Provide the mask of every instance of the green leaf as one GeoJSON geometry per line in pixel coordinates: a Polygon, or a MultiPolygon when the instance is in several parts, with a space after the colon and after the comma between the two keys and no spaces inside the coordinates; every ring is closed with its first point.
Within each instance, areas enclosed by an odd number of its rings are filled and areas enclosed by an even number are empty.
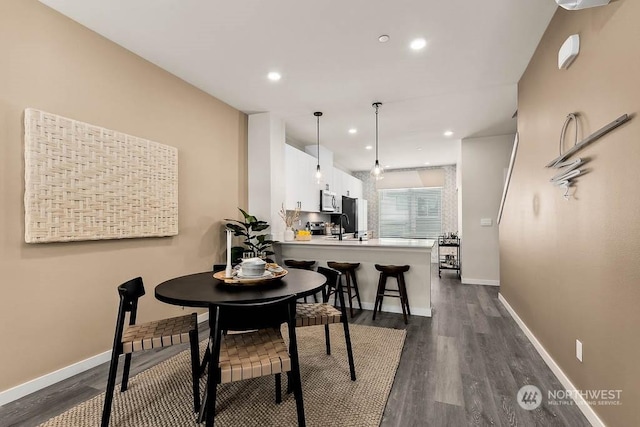
{"type": "Polygon", "coordinates": [[[252,228],[252,230],[257,232],[265,230],[269,227],[269,224],[267,223],[263,223],[265,224],[253,224],[251,228],[252,228]]]}
{"type": "Polygon", "coordinates": [[[254,223],[258,221],[256,217],[252,215],[250,215],[242,209],[241,208],[237,208],[240,210],[248,224],[247,225],[253,224],[254,223]]]}

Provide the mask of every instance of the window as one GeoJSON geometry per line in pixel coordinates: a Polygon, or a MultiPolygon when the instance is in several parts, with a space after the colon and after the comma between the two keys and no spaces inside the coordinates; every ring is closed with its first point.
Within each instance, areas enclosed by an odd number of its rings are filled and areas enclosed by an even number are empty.
{"type": "Polygon", "coordinates": [[[442,188],[415,188],[411,189],[391,189],[379,190],[379,234],[381,238],[423,238],[436,239],[441,233],[441,212],[442,188]]]}

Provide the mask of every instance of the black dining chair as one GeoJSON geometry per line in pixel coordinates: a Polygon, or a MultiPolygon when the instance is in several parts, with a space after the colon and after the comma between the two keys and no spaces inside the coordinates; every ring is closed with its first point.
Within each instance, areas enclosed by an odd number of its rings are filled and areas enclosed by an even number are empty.
{"type": "MultiPolygon", "coordinates": [[[[292,259],[288,259],[283,261],[286,267],[293,268],[303,269],[305,270],[314,271],[314,266],[317,261],[294,260],[292,259]]],[[[314,302],[318,302],[316,293],[313,295],[314,302]]],[[[303,299],[304,303],[307,303],[307,296],[304,296],[303,299]]]]}
{"type": "Polygon", "coordinates": [[[101,426],[105,427],[109,425],[113,397],[115,386],[119,355],[126,354],[120,391],[123,392],[127,390],[132,353],[137,351],[155,349],[183,343],[190,343],[191,354],[194,412],[198,412],[200,408],[198,327],[196,313],[172,318],[153,321],[141,324],[136,323],[138,301],[145,293],[142,278],[138,277],[118,286],[120,301],[117,320],[102,417],[101,426]],[[125,321],[127,313],[129,313],[129,321],[125,330],[125,321]]]}
{"type": "Polygon", "coordinates": [[[208,345],[210,358],[207,381],[207,391],[205,401],[202,407],[206,427],[214,427],[217,385],[269,375],[275,375],[276,387],[276,402],[281,402],[281,373],[288,372],[293,385],[299,426],[306,426],[305,419],[295,325],[295,296],[288,296],[283,298],[266,302],[245,304],[239,303],[228,303],[212,305],[210,309],[210,318],[211,338],[208,345]],[[287,323],[289,332],[289,345],[288,350],[280,331],[281,323],[287,323]],[[223,330],[252,331],[243,333],[223,335],[223,330]]]}
{"type": "Polygon", "coordinates": [[[351,380],[356,381],[356,376],[355,367],[345,302],[342,287],[341,273],[335,270],[323,267],[318,267],[317,272],[323,274],[327,279],[326,285],[322,290],[323,303],[298,303],[296,306],[296,327],[302,327],[318,325],[324,325],[325,331],[326,351],[327,355],[331,355],[331,350],[329,328],[329,324],[336,323],[343,323],[351,380]],[[330,295],[335,293],[340,303],[340,308],[338,309],[328,303],[330,295]]]}

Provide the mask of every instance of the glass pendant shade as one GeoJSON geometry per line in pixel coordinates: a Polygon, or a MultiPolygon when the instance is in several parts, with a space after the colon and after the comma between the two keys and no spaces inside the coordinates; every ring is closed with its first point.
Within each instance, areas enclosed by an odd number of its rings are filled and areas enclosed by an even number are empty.
{"type": "Polygon", "coordinates": [[[376,125],[375,138],[376,158],[374,166],[370,173],[372,177],[376,180],[380,180],[384,178],[384,169],[380,166],[378,158],[378,113],[379,107],[383,104],[379,102],[376,102],[371,105],[375,108],[375,121],[376,125]]]}
{"type": "Polygon", "coordinates": [[[319,121],[320,117],[324,114],[321,112],[314,112],[314,116],[316,116],[317,120],[317,165],[315,175],[315,177],[317,184],[321,184],[322,175],[320,166],[319,161],[320,161],[319,148],[319,121]]]}
{"type": "Polygon", "coordinates": [[[377,180],[383,179],[384,177],[384,170],[377,160],[376,161],[370,173],[373,178],[377,180]]]}

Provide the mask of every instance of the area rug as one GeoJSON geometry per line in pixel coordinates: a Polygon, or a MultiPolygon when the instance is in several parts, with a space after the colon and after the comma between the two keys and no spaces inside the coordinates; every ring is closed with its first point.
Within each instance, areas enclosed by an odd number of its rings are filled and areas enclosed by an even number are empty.
{"type": "MultiPolygon", "coordinates": [[[[331,325],[332,355],[326,355],[323,326],[297,328],[306,421],[308,426],[337,427],[354,427],[379,426],[400,358],[406,334],[404,330],[355,325],[350,326],[357,378],[355,382],[350,380],[343,329],[341,324],[331,325]]],[[[189,352],[185,351],[131,378],[128,391],[120,394],[117,387],[112,408],[110,427],[163,427],[198,426],[195,415],[192,411],[192,399],[189,352]]],[[[216,426],[295,426],[297,423],[294,394],[285,394],[286,376],[282,376],[283,403],[275,404],[275,384],[272,376],[218,386],[216,426]]],[[[99,425],[105,394],[101,394],[44,423],[41,427],[82,427],[99,425]]],[[[204,379],[200,387],[205,388],[204,379]]]]}

